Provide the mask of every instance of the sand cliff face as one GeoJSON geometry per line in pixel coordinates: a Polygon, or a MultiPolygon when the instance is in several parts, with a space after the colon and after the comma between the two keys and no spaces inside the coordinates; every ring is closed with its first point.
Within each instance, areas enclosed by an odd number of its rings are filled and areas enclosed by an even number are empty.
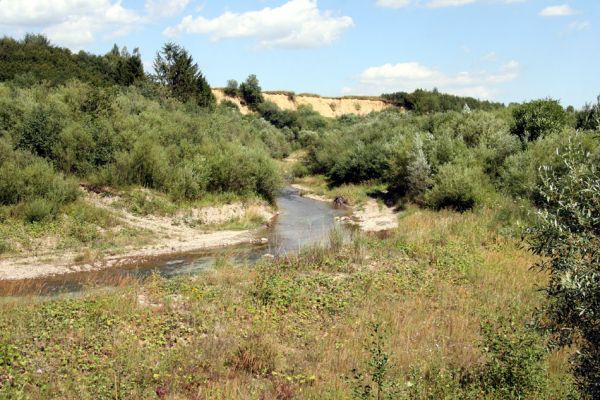
{"type": "MultiPolygon", "coordinates": [[[[301,95],[289,96],[285,94],[263,93],[265,100],[273,102],[283,110],[297,110],[300,105],[309,105],[317,112],[326,117],[338,117],[345,114],[364,115],[374,112],[378,112],[390,107],[391,105],[381,100],[358,98],[332,98],[313,96],[303,96],[301,95]]],[[[238,105],[242,114],[246,114],[250,112],[246,106],[242,105],[239,99],[225,96],[221,89],[213,89],[213,92],[219,103],[224,100],[228,100],[238,105]]]]}

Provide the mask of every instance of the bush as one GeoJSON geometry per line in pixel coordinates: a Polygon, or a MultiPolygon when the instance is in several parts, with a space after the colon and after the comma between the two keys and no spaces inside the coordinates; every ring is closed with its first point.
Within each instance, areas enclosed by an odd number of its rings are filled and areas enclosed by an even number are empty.
{"type": "Polygon", "coordinates": [[[440,168],[436,177],[434,186],[425,195],[425,200],[426,204],[435,209],[450,208],[460,212],[470,210],[481,202],[483,197],[483,185],[486,180],[485,176],[479,168],[454,164],[446,164],[440,168]]]}
{"type": "Polygon", "coordinates": [[[334,185],[340,185],[346,183],[359,183],[371,180],[378,180],[387,174],[389,167],[389,151],[383,142],[365,144],[362,142],[358,142],[350,149],[340,155],[335,161],[334,165],[327,174],[328,179],[334,185]]]}
{"type": "Polygon", "coordinates": [[[4,162],[0,162],[0,198],[0,204],[11,205],[35,199],[46,199],[57,204],[65,204],[74,201],[78,196],[79,192],[77,183],[74,179],[64,178],[61,174],[57,174],[52,166],[46,161],[23,152],[10,150],[6,155],[4,162]]]}
{"type": "Polygon", "coordinates": [[[542,322],[552,333],[553,343],[559,346],[578,346],[572,360],[574,374],[583,399],[600,399],[600,320],[597,313],[600,308],[600,278],[597,271],[600,260],[600,172],[596,159],[579,142],[558,150],[561,162],[558,167],[545,166],[541,173],[542,179],[537,188],[540,208],[537,223],[529,229],[528,240],[533,252],[544,258],[536,266],[550,273],[550,280],[545,291],[548,299],[545,309],[545,316],[542,322]]]}
{"type": "Polygon", "coordinates": [[[23,124],[18,143],[21,148],[29,150],[33,153],[42,157],[52,157],[55,144],[58,140],[59,134],[62,129],[62,122],[64,118],[54,109],[48,106],[38,105],[31,112],[26,115],[23,124]]]}
{"type": "Polygon", "coordinates": [[[546,351],[542,339],[537,332],[528,328],[521,328],[512,320],[502,320],[495,322],[486,322],[482,324],[483,342],[481,347],[486,358],[485,363],[481,372],[482,385],[486,393],[491,394],[496,398],[505,399],[539,398],[546,386],[544,362],[546,357],[546,351]]]}
{"type": "Polygon", "coordinates": [[[523,143],[530,141],[534,141],[546,135],[558,132],[566,125],[567,117],[566,113],[560,104],[556,100],[549,99],[545,100],[538,100],[516,106],[513,112],[514,124],[512,128],[512,133],[519,137],[523,143]]]}
{"type": "Polygon", "coordinates": [[[31,223],[36,222],[40,222],[44,220],[49,219],[54,217],[56,213],[56,205],[44,199],[34,199],[24,205],[22,213],[25,221],[31,223]]]}

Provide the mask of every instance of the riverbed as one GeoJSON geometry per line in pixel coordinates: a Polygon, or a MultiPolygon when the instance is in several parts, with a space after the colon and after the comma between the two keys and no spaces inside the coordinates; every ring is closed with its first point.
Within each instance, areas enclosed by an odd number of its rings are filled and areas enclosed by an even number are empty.
{"type": "Polygon", "coordinates": [[[279,212],[278,216],[272,221],[269,227],[258,232],[256,240],[266,239],[265,243],[257,245],[238,245],[215,250],[172,254],[130,265],[113,267],[97,271],[82,272],[0,284],[0,295],[15,295],[34,294],[54,295],[79,292],[88,287],[107,287],[124,284],[129,281],[141,281],[155,274],[169,278],[184,275],[194,275],[212,266],[221,260],[225,260],[242,265],[249,265],[266,256],[283,256],[296,253],[305,246],[322,244],[327,241],[330,231],[337,225],[336,218],[348,212],[334,208],[329,203],[301,196],[297,190],[290,186],[282,190],[276,201],[279,212]]]}

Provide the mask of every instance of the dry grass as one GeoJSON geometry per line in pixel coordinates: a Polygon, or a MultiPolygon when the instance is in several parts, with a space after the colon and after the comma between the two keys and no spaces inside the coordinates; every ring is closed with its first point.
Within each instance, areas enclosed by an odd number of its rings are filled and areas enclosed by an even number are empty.
{"type": "MultiPolygon", "coordinates": [[[[260,264],[255,269],[224,264],[197,277],[167,281],[156,277],[140,287],[130,285],[113,293],[90,293],[79,299],[40,303],[21,299],[1,306],[0,325],[5,333],[1,343],[18,348],[23,364],[14,364],[12,383],[30,398],[112,398],[118,388],[123,398],[151,398],[160,392],[163,398],[231,399],[345,399],[351,396],[352,386],[348,378],[354,368],[364,368],[369,356],[365,348],[374,321],[383,323],[390,360],[389,376],[402,384],[416,367],[431,386],[441,379],[436,371],[475,370],[483,360],[480,348],[480,321],[507,314],[524,323],[542,299],[537,287],[544,284],[546,276],[528,269],[536,259],[511,239],[497,235],[490,210],[462,214],[423,211],[409,208],[398,230],[382,239],[373,236],[356,238],[354,243],[340,250],[317,251],[301,256],[260,264]],[[40,350],[40,346],[53,349],[51,354],[40,350]],[[138,299],[141,293],[148,300],[141,304],[138,299]],[[64,367],[77,361],[77,369],[64,367]]],[[[546,397],[559,399],[567,389],[566,352],[551,356],[547,362],[552,389],[546,397]]]]}

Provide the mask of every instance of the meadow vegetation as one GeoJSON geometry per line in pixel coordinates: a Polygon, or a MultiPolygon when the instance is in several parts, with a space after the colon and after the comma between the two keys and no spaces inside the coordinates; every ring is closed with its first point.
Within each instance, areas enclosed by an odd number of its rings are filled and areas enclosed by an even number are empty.
{"type": "MultiPolygon", "coordinates": [[[[206,79],[185,49],[168,42],[155,59],[155,75],[145,74],[137,51],[116,48],[102,57],[53,47],[44,37],[27,35],[21,42],[5,37],[0,44],[9,54],[0,67],[0,259],[31,251],[50,233],[60,238],[57,249],[88,248],[99,250],[152,240],[148,231],[124,224],[112,212],[89,201],[90,193],[119,195],[115,206],[135,215],[169,216],[189,207],[259,199],[273,203],[286,177],[327,197],[341,196],[358,208],[370,196],[401,211],[399,228],[378,236],[357,234],[346,244],[334,230],[329,246],[308,248],[295,255],[246,266],[223,260],[201,275],[170,280],[155,277],[108,290],[89,290],[76,297],[4,299],[0,311],[0,398],[321,399],[594,399],[600,394],[598,239],[600,232],[600,101],[581,110],[565,109],[555,100],[543,99],[509,106],[425,91],[382,96],[399,107],[365,116],[348,115],[329,120],[307,107],[287,112],[264,100],[258,78],[251,74],[245,82],[228,81],[225,94],[242,100],[254,113],[243,116],[232,103],[216,105],[206,79]],[[15,66],[42,60],[26,74],[15,66]]],[[[253,215],[231,224],[253,226],[253,215]]]]}

